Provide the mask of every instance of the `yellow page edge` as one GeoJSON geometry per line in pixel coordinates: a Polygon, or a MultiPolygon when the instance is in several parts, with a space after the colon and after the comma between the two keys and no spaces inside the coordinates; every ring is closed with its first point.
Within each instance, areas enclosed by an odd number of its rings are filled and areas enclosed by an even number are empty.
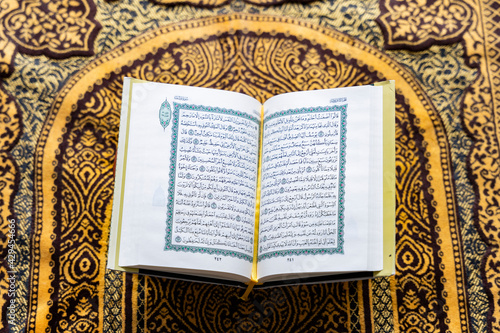
{"type": "Polygon", "coordinates": [[[395,80],[386,81],[377,83],[373,85],[383,87],[383,168],[383,247],[384,265],[381,271],[374,272],[373,277],[388,276],[395,274],[395,221],[396,217],[395,210],[396,206],[395,193],[395,122],[395,80]]]}
{"type": "Polygon", "coordinates": [[[134,83],[146,83],[147,81],[132,78],[129,79],[130,87],[128,97],[127,120],[125,135],[125,144],[123,158],[116,162],[121,162],[119,166],[117,163],[117,168],[120,167],[122,171],[121,176],[121,182],[120,203],[118,212],[117,225],[118,231],[117,229],[116,252],[114,265],[114,269],[116,270],[133,273],[138,273],[140,269],[134,268],[130,268],[119,266],[119,257],[121,241],[122,222],[123,202],[125,183],[126,167],[128,147],[129,134],[130,122],[131,104],[132,96],[132,91],[134,83]]]}
{"type": "Polygon", "coordinates": [[[248,296],[252,290],[255,285],[258,284],[258,277],[257,273],[258,263],[258,248],[259,230],[260,208],[261,184],[262,160],[262,151],[263,129],[264,110],[264,106],[262,104],[261,109],[261,116],[260,137],[260,141],[258,169],[257,180],[256,202],[254,230],[254,241],[253,256],[251,278],[247,284],[248,286],[244,294],[240,298],[245,301],[248,300],[248,296]]]}

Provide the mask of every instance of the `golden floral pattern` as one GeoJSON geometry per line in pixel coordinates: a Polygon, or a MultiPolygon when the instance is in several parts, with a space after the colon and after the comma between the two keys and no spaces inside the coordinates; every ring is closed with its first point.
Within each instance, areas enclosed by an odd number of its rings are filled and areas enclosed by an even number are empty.
{"type": "Polygon", "coordinates": [[[93,42],[101,26],[94,18],[96,9],[92,0],[66,0],[18,1],[8,0],[2,2],[0,8],[0,47],[3,46],[0,56],[0,74],[7,75],[12,69],[12,60],[17,48],[23,53],[37,55],[43,54],[55,58],[60,58],[78,55],[93,55],[93,42]]]}
{"type": "Polygon", "coordinates": [[[449,179],[449,153],[441,123],[421,88],[404,69],[387,56],[363,43],[334,31],[293,19],[242,14],[202,19],[161,27],[130,41],[86,66],[62,88],[47,119],[39,141],[36,174],[36,218],[34,222],[34,251],[45,255],[33,259],[31,302],[41,306],[30,309],[28,330],[64,331],[83,327],[89,330],[98,330],[104,314],[121,313],[121,323],[108,323],[115,329],[132,322],[145,331],[202,331],[211,332],[262,329],[266,331],[302,331],[313,328],[317,331],[343,332],[348,330],[379,331],[407,330],[416,325],[436,330],[456,327],[464,302],[461,266],[453,262],[459,255],[457,246],[449,246],[457,237],[452,189],[443,185],[443,179],[449,179]],[[389,77],[398,79],[397,125],[398,155],[397,167],[398,199],[397,225],[400,242],[397,247],[398,275],[383,280],[280,288],[255,291],[248,302],[239,301],[240,291],[234,288],[147,277],[126,276],[121,279],[111,273],[108,285],[121,286],[121,293],[112,295],[113,303],[107,303],[103,287],[106,274],[104,268],[111,198],[112,172],[118,126],[121,84],[123,75],[155,81],[205,86],[244,92],[262,100],[281,92],[370,83],[389,77]],[[425,142],[438,142],[440,150],[429,152],[425,142]],[[435,311],[440,305],[447,308],[436,315],[435,311]],[[427,123],[424,131],[418,123],[427,123]],[[395,311],[400,321],[394,322],[395,311]],[[452,258],[453,265],[444,256],[452,258]]]}
{"type": "Polygon", "coordinates": [[[487,249],[484,253],[481,264],[481,274],[486,292],[490,300],[487,320],[483,325],[482,330],[490,332],[500,332],[500,207],[500,105],[500,88],[498,84],[500,77],[500,67],[498,66],[500,58],[500,20],[498,14],[500,3],[495,1],[485,1],[481,6],[477,5],[476,11],[484,18],[484,26],[490,28],[483,31],[481,26],[477,26],[471,31],[464,35],[469,59],[480,68],[480,76],[468,91],[464,99],[463,114],[465,126],[472,138],[473,142],[469,156],[470,175],[475,179],[476,186],[475,225],[480,235],[487,245],[487,249]]]}
{"type": "MultiPolygon", "coordinates": [[[[5,33],[5,29],[0,24],[0,76],[5,76],[9,74],[13,69],[13,58],[15,54],[16,50],[16,46],[5,33]]],[[[7,15],[15,10],[19,8],[19,2],[16,0],[5,0],[0,3],[0,22],[4,22],[7,15]]]]}
{"type": "MultiPolygon", "coordinates": [[[[178,4],[187,4],[195,6],[206,7],[218,7],[226,4],[232,1],[230,0],[150,0],[159,4],[169,5],[178,4]]],[[[288,2],[297,2],[306,3],[314,0],[243,0],[246,2],[261,6],[274,5],[280,4],[288,2]]]]}
{"type": "Polygon", "coordinates": [[[466,2],[454,0],[412,0],[408,1],[404,0],[380,0],[381,15],[377,19],[384,33],[386,48],[390,49],[405,48],[415,50],[422,49],[428,47],[434,43],[451,43],[459,40],[470,24],[472,17],[472,9],[466,2]]]}
{"type": "MultiPolygon", "coordinates": [[[[13,298],[12,288],[7,278],[12,276],[11,272],[17,270],[16,263],[18,263],[18,259],[16,255],[19,251],[18,246],[10,247],[13,252],[9,252],[8,244],[10,240],[14,240],[14,245],[17,238],[16,229],[9,227],[11,220],[16,227],[17,220],[12,207],[14,196],[17,190],[20,174],[19,176],[17,165],[11,155],[11,151],[20,138],[22,126],[20,112],[17,104],[14,99],[0,87],[0,259],[0,300],[0,308],[3,314],[7,314],[7,307],[13,298]],[[9,258],[9,254],[14,256],[9,258]],[[9,237],[11,233],[13,238],[9,237]]],[[[0,331],[7,331],[7,327],[2,326],[7,322],[3,320],[0,323],[0,331]]]]}
{"type": "MultiPolygon", "coordinates": [[[[422,107],[402,111],[403,106],[417,103],[399,100],[398,156],[404,157],[398,161],[401,208],[398,215],[397,275],[393,278],[336,285],[303,286],[256,292],[249,303],[238,304],[238,290],[193,284],[182,281],[167,282],[157,279],[106,271],[103,266],[102,252],[106,225],[108,194],[103,191],[111,174],[106,142],[113,139],[100,135],[101,128],[114,132],[117,116],[105,108],[116,108],[120,89],[108,74],[119,67],[113,61],[126,58],[126,53],[114,52],[104,67],[101,56],[82,69],[79,57],[65,61],[57,61],[43,50],[29,54],[47,54],[49,58],[26,56],[4,27],[6,16],[22,7],[24,1],[4,0],[0,2],[0,76],[13,75],[3,80],[0,89],[0,116],[23,113],[23,123],[18,116],[0,118],[0,133],[24,133],[20,141],[0,141],[0,169],[5,170],[0,181],[1,217],[15,212],[23,226],[20,233],[26,240],[21,257],[23,271],[18,282],[18,300],[24,303],[16,315],[16,326],[4,327],[6,297],[5,260],[0,268],[0,331],[76,331],[115,332],[131,330],[145,333],[156,328],[179,331],[241,330],[253,328],[257,330],[356,332],[423,331],[446,332],[499,332],[500,272],[498,197],[500,116],[497,105],[500,100],[499,39],[498,0],[435,1],[443,10],[437,21],[428,16],[426,31],[414,28],[431,1],[335,1],[263,7],[253,6],[250,0],[237,0],[195,8],[196,3],[174,6],[159,0],[99,1],[99,20],[104,30],[93,45],[97,53],[118,48],[142,31],[157,28],[157,22],[173,22],[231,12],[258,12],[287,17],[300,17],[327,30],[337,29],[381,50],[383,38],[373,19],[391,12],[400,12],[401,35],[386,44],[390,49],[403,48],[422,52],[390,51],[393,61],[413,71],[409,76],[419,83],[412,91],[425,91],[438,109],[445,125],[422,118],[429,110],[422,107]],[[462,6],[472,14],[459,21],[456,31],[438,38],[437,31],[453,6],[462,6]],[[453,173],[440,171],[437,151],[446,151],[447,143],[450,147],[453,173]],[[55,191],[63,195],[58,210],[62,218],[54,219],[52,196],[55,191]],[[429,133],[444,127],[448,137],[441,141],[429,139],[429,133]],[[46,182],[51,183],[54,169],[61,171],[60,187],[41,186],[46,182]],[[90,68],[101,69],[99,76],[70,75],[90,68]],[[53,156],[59,144],[83,149],[58,151],[60,165],[53,156]],[[77,94],[94,96],[88,107],[78,102],[77,94]],[[96,206],[82,200],[81,191],[92,192],[96,206]],[[81,133],[61,131],[60,123],[74,125],[81,133]],[[61,104],[57,92],[74,100],[73,104],[61,104]],[[456,192],[439,192],[438,182],[444,183],[456,192]],[[198,299],[199,295],[212,301],[210,310],[198,299]],[[45,117],[53,101],[56,118],[45,117]],[[100,238],[99,244],[86,245],[88,237],[100,238]],[[213,316],[236,308],[231,317],[213,316]],[[39,137],[46,149],[33,150],[39,137]],[[17,70],[13,73],[12,57],[18,52],[16,62],[17,70]],[[32,198],[41,194],[42,189],[47,190],[33,206],[32,198]],[[172,305],[161,300],[182,298],[172,305]],[[72,190],[71,185],[80,182],[85,186],[72,190]],[[452,203],[444,209],[438,209],[445,200],[452,203]],[[62,261],[47,261],[60,253],[62,261]],[[283,306],[294,302],[301,305],[294,308],[283,306]],[[431,274],[424,267],[435,267],[431,274]],[[42,164],[47,173],[39,173],[42,164]],[[66,80],[70,85],[60,88],[66,80]],[[76,83],[78,87],[66,89],[76,83]]],[[[195,58],[226,50],[226,39],[221,48],[213,37],[211,45],[202,34],[198,40],[186,38],[186,32],[197,27],[190,25],[188,29],[178,31],[177,38],[158,39],[151,52],[162,51],[170,44],[178,53],[163,57],[160,63],[148,63],[151,58],[138,43],[133,46],[138,55],[122,64],[134,67],[137,77],[158,80],[185,78],[200,80],[203,61],[193,68],[184,64],[195,58]],[[159,65],[161,73],[152,73],[159,65]]],[[[319,44],[303,33],[286,49],[307,45],[285,56],[296,61],[290,73],[301,74],[306,82],[328,77],[325,54],[319,51],[329,49],[343,53],[342,44],[319,44]]],[[[295,20],[287,33],[273,32],[268,40],[259,38],[258,64],[266,63],[275,37],[294,37],[305,26],[295,20]]],[[[253,33],[260,27],[246,19],[242,31],[253,33]]],[[[251,76],[251,84],[238,86],[261,91],[261,84],[251,76]]],[[[355,51],[349,61],[353,65],[366,57],[355,51]]],[[[378,60],[366,63],[376,69],[382,62],[378,60]]],[[[399,96],[411,96],[410,91],[398,91],[399,96]]],[[[356,50],[370,50],[357,43],[356,50]]],[[[260,22],[263,27],[277,23],[260,22]]],[[[379,20],[379,26],[391,28],[379,20]]],[[[335,78],[342,82],[349,76],[335,78]]],[[[246,68],[238,63],[238,71],[246,68]]]]}
{"type": "Polygon", "coordinates": [[[164,5],[171,5],[178,4],[182,3],[196,6],[209,7],[215,7],[223,5],[229,2],[229,0],[153,0],[153,2],[164,5]]]}

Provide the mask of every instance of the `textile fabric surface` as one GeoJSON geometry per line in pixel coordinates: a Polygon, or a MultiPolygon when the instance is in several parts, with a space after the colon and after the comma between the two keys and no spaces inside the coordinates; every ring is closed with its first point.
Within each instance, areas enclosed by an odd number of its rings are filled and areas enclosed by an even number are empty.
{"type": "Polygon", "coordinates": [[[478,0],[381,0],[357,1],[189,0],[185,1],[93,0],[22,1],[5,0],[0,3],[0,278],[0,332],[500,332],[500,167],[500,66],[500,1],[478,0]],[[368,84],[389,79],[396,80],[396,275],[370,280],[270,288],[253,291],[247,301],[240,300],[242,290],[237,288],[120,273],[106,269],[106,264],[123,76],[154,81],[223,89],[244,92],[262,101],[283,92],[368,84]]]}

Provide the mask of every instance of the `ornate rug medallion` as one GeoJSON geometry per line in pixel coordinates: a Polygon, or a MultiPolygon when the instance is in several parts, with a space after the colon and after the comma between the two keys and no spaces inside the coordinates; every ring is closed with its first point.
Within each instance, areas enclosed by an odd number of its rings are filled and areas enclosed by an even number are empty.
{"type": "Polygon", "coordinates": [[[389,49],[406,48],[410,50],[420,50],[431,46],[436,43],[440,44],[457,42],[461,40],[463,35],[471,23],[473,15],[473,10],[467,1],[462,1],[450,0],[446,1],[440,0],[424,1],[412,0],[403,2],[396,0],[380,0],[380,6],[381,14],[377,19],[383,31],[385,38],[385,46],[389,49]]]}
{"type": "Polygon", "coordinates": [[[338,332],[355,331],[407,331],[411,326],[437,331],[465,331],[468,323],[459,319],[466,317],[464,276],[448,143],[441,120],[421,88],[404,69],[391,59],[368,45],[338,32],[289,18],[241,14],[203,19],[161,27],[134,39],[97,59],[69,80],[57,97],[44,125],[37,149],[35,172],[35,204],[30,304],[27,329],[31,332],[84,331],[178,331],[235,332],[259,329],[268,331],[295,332],[309,330],[338,332]],[[105,269],[113,184],[113,166],[116,149],[123,75],[155,81],[240,91],[262,100],[283,92],[366,84],[387,79],[396,79],[397,95],[396,146],[397,218],[397,273],[395,277],[366,281],[255,290],[248,302],[240,301],[241,289],[109,272],[105,269]],[[433,149],[428,149],[430,142],[436,142],[433,149]]]}
{"type": "Polygon", "coordinates": [[[96,6],[92,0],[86,1],[25,1],[3,0],[0,7],[0,50],[0,75],[8,75],[13,69],[13,58],[18,48],[23,53],[35,55],[42,54],[56,58],[63,58],[76,55],[93,55],[92,45],[101,26],[94,18],[96,11],[96,6]]]}

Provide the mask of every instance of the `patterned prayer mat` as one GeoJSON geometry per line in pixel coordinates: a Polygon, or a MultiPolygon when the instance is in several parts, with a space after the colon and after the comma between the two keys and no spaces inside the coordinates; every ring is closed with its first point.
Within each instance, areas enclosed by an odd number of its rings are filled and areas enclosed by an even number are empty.
{"type": "Polygon", "coordinates": [[[268,0],[119,1],[83,0],[30,2],[7,0],[0,7],[0,167],[0,296],[1,332],[500,332],[500,260],[498,255],[500,220],[500,170],[499,166],[500,100],[500,21],[498,1],[403,1],[396,0],[287,2],[268,0]],[[387,79],[396,80],[396,152],[397,212],[396,275],[389,278],[329,284],[305,285],[254,290],[247,301],[240,300],[242,289],[118,273],[105,269],[113,186],[113,166],[117,143],[123,75],[154,81],[218,88],[243,92],[262,100],[289,91],[367,84],[387,79]]]}

